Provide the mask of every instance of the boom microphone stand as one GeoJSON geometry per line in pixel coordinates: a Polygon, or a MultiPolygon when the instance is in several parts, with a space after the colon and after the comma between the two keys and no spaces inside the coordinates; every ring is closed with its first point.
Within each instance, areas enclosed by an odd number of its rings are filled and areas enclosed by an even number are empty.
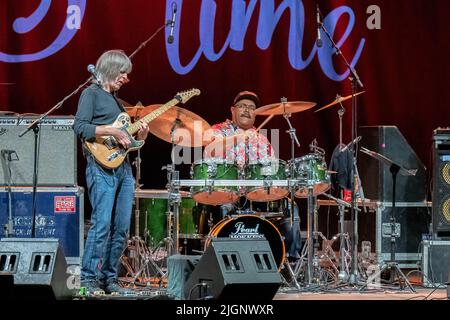
{"type": "MultiPolygon", "coordinates": [[[[353,241],[352,268],[349,280],[349,284],[357,284],[360,277],[358,273],[358,211],[354,209],[357,207],[355,193],[355,180],[359,181],[359,178],[357,168],[357,157],[355,152],[358,148],[356,142],[355,147],[353,144],[349,147],[353,158],[353,163],[351,173],[352,181],[351,185],[352,203],[351,214],[353,226],[352,243],[353,241]]],[[[356,95],[358,87],[363,88],[363,85],[355,69],[350,65],[340,49],[339,49],[322,22],[322,19],[319,8],[318,9],[319,15],[321,18],[318,22],[320,27],[324,32],[329,40],[331,45],[335,50],[336,55],[340,56],[347,67],[351,75],[348,79],[351,81],[352,91],[352,141],[354,141],[357,136],[357,100],[356,95]]],[[[361,189],[361,184],[358,185],[361,189]]]]}
{"type": "MultiPolygon", "coordinates": [[[[384,270],[388,269],[391,271],[390,276],[390,283],[393,283],[395,279],[395,273],[397,273],[404,281],[408,287],[412,292],[416,292],[407,278],[402,271],[401,271],[395,258],[395,252],[396,238],[398,235],[395,227],[396,223],[395,218],[396,185],[396,178],[398,173],[399,173],[405,176],[414,176],[418,169],[408,170],[391,160],[380,154],[362,147],[360,151],[376,159],[386,165],[389,166],[392,177],[392,204],[390,222],[391,228],[391,232],[390,245],[391,243],[390,261],[386,262],[375,275],[373,275],[374,278],[379,276],[384,270]]],[[[402,286],[401,282],[399,281],[400,285],[402,286]]]]}

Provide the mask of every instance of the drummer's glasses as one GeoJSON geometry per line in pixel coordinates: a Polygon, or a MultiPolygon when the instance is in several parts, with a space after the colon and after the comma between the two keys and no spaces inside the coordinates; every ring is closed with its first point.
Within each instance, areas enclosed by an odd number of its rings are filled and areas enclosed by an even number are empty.
{"type": "Polygon", "coordinates": [[[250,111],[255,111],[256,107],[255,105],[250,105],[242,103],[243,104],[237,104],[234,106],[240,110],[242,110],[246,109],[250,111]]]}

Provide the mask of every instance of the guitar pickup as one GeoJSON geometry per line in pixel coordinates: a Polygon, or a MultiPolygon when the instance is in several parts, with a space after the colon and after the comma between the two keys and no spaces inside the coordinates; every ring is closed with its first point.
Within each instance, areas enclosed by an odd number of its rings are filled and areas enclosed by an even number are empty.
{"type": "Polygon", "coordinates": [[[115,152],[113,153],[107,157],[107,161],[112,161],[117,158],[120,154],[119,152],[115,152]]]}

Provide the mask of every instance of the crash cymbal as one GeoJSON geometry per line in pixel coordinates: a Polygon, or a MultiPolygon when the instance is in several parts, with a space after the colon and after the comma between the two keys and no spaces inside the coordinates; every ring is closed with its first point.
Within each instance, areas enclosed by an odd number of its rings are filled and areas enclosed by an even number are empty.
{"type": "MultiPolygon", "coordinates": [[[[148,124],[150,132],[159,138],[167,142],[171,143],[171,132],[176,122],[178,122],[174,132],[175,144],[184,147],[200,147],[205,145],[210,141],[206,141],[204,133],[211,127],[208,122],[196,114],[186,109],[175,106],[166,111],[152,121],[148,124]]],[[[149,105],[139,111],[139,116],[143,117],[162,106],[163,105],[149,105]]]]}
{"type": "Polygon", "coordinates": [[[334,105],[347,100],[351,98],[352,96],[356,96],[361,94],[365,92],[364,90],[353,95],[345,96],[347,97],[342,97],[338,95],[337,94],[337,98],[331,103],[315,111],[315,112],[319,112],[320,111],[328,108],[334,105]]]}
{"type": "Polygon", "coordinates": [[[116,100],[120,102],[125,109],[130,108],[134,108],[135,106],[122,99],[116,97],[116,100]]]}
{"type": "Polygon", "coordinates": [[[284,103],[276,103],[263,106],[255,110],[255,115],[280,115],[301,112],[307,110],[315,106],[317,104],[313,102],[299,101],[291,101],[284,103]]]}
{"type": "Polygon", "coordinates": [[[141,114],[144,109],[144,107],[142,106],[132,106],[130,107],[125,107],[126,112],[128,113],[130,117],[137,118],[141,118],[142,116],[142,114],[141,114]]]}

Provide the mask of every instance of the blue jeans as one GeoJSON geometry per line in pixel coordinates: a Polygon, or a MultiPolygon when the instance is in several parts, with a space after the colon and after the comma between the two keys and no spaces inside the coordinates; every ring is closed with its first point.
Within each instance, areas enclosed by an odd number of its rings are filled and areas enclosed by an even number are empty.
{"type": "Polygon", "coordinates": [[[92,207],[91,221],[92,225],[88,233],[82,262],[81,275],[81,281],[89,281],[96,280],[101,284],[107,284],[117,279],[117,273],[120,257],[126,245],[126,238],[129,231],[134,194],[135,182],[129,162],[125,161],[118,168],[111,170],[103,169],[91,156],[87,155],[86,179],[89,197],[92,207]]]}

